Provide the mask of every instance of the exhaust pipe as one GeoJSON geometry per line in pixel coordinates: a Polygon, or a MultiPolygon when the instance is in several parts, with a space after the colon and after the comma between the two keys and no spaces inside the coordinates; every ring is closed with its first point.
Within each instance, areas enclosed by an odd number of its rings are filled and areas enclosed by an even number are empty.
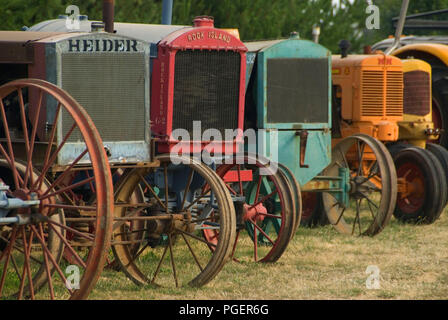
{"type": "Polygon", "coordinates": [[[319,43],[320,27],[318,25],[314,25],[312,29],[312,32],[313,42],[318,43],[319,43]]]}
{"type": "Polygon", "coordinates": [[[103,0],[103,21],[105,25],[105,31],[109,33],[114,33],[114,0],[103,0]]]}
{"type": "Polygon", "coordinates": [[[163,0],[162,7],[162,22],[160,22],[164,25],[171,25],[172,21],[172,16],[173,0],[163,0]]]}
{"type": "Polygon", "coordinates": [[[396,29],[394,42],[393,42],[392,46],[385,50],[385,54],[388,55],[398,47],[403,30],[406,18],[407,10],[408,10],[409,0],[403,0],[399,18],[396,29]]]}

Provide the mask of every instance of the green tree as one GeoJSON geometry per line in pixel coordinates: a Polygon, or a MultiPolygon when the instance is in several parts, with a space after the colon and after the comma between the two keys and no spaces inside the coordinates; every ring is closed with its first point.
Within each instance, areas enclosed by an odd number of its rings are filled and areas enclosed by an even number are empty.
{"type": "MultiPolygon", "coordinates": [[[[271,39],[288,36],[292,31],[298,31],[301,37],[310,39],[313,25],[319,25],[321,30],[320,42],[334,52],[338,52],[338,42],[342,39],[346,39],[352,42],[352,52],[361,52],[364,45],[373,43],[395,33],[391,22],[391,18],[399,15],[402,0],[373,0],[374,4],[380,8],[381,26],[380,30],[365,30],[367,0],[340,0],[337,5],[331,0],[277,0],[273,1],[261,0],[174,0],[173,17],[173,24],[190,25],[194,17],[200,15],[210,15],[215,17],[215,26],[225,28],[238,28],[242,39],[249,40],[271,39]]],[[[90,20],[102,20],[102,1],[98,0],[0,0],[0,30],[19,30],[24,26],[31,26],[42,21],[56,18],[61,14],[65,14],[66,7],[71,4],[77,5],[80,9],[80,13],[88,15],[90,20]]],[[[115,15],[116,21],[159,24],[161,19],[162,0],[116,0],[115,15]]],[[[440,9],[448,7],[448,0],[432,0],[430,1],[411,1],[409,7],[408,14],[440,9]]]]}

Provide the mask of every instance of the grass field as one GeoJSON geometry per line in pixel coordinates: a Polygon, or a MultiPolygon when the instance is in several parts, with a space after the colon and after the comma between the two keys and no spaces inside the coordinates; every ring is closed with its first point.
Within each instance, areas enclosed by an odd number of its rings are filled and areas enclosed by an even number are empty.
{"type": "Polygon", "coordinates": [[[249,299],[429,299],[448,299],[448,210],[446,210],[438,221],[431,225],[409,225],[399,224],[393,217],[385,230],[374,238],[361,238],[338,234],[331,226],[310,229],[300,228],[284,254],[276,264],[263,264],[251,262],[231,262],[226,264],[221,272],[211,283],[199,289],[188,287],[177,288],[173,287],[157,288],[150,286],[139,287],[126,278],[123,273],[106,269],[89,299],[153,299],[157,300],[174,299],[230,299],[234,300],[249,299]],[[367,289],[366,282],[369,276],[365,270],[371,265],[378,267],[380,289],[367,289]]]}

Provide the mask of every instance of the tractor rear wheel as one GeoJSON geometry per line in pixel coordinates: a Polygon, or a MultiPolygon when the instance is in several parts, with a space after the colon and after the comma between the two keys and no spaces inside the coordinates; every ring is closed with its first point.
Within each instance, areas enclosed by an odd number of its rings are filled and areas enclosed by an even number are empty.
{"type": "Polygon", "coordinates": [[[0,152],[3,159],[0,166],[1,179],[10,187],[4,191],[8,197],[28,201],[33,200],[38,201],[37,205],[12,210],[7,214],[13,217],[20,214],[24,221],[0,226],[1,241],[0,258],[0,299],[86,299],[101,274],[110,245],[113,207],[113,191],[109,165],[99,133],[87,113],[67,92],[48,82],[36,79],[14,80],[0,87],[0,133],[1,137],[0,152]],[[78,220],[81,213],[87,215],[81,219],[89,222],[92,227],[82,231],[71,228],[67,221],[71,219],[78,220]],[[61,259],[64,249],[70,251],[78,265],[70,266],[61,259]],[[60,158],[67,153],[67,146],[75,141],[79,148],[70,149],[69,164],[61,164],[60,158]],[[92,192],[94,187],[97,201],[93,204],[85,204],[84,191],[92,192]],[[66,237],[70,232],[81,239],[84,247],[88,250],[78,251],[79,243],[75,243],[66,237]],[[72,179],[80,168],[88,168],[90,175],[76,180],[72,179]]]}
{"type": "Polygon", "coordinates": [[[236,237],[236,225],[235,210],[228,190],[216,173],[205,165],[189,157],[172,155],[159,155],[155,160],[160,162],[160,168],[140,168],[128,169],[120,178],[115,187],[115,218],[112,246],[115,259],[127,276],[136,284],[152,284],[158,286],[173,286],[177,287],[185,285],[200,287],[211,281],[230,258],[236,237]],[[131,221],[144,221],[144,228],[140,231],[129,227],[131,221]],[[203,238],[202,233],[209,230],[216,232],[217,236],[207,240],[203,238]],[[144,203],[136,203],[132,201],[136,192],[144,195],[144,203]],[[134,236],[144,230],[145,237],[139,239],[134,236]],[[136,240],[140,245],[138,251],[135,250],[136,240]]]}
{"type": "MultiPolygon", "coordinates": [[[[275,262],[281,257],[294,233],[295,221],[298,216],[296,212],[297,202],[293,200],[295,192],[294,187],[276,163],[272,163],[265,158],[249,154],[241,155],[235,155],[230,159],[226,159],[225,164],[220,165],[217,170],[217,174],[222,178],[239,208],[237,212],[237,240],[233,255],[234,260],[245,259],[249,254],[255,262],[275,262]]],[[[209,230],[203,233],[209,241],[217,234],[209,230]]]]}
{"type": "Polygon", "coordinates": [[[380,141],[364,134],[358,134],[344,139],[335,146],[332,151],[332,162],[324,171],[324,175],[338,177],[341,171],[348,172],[350,188],[347,195],[349,203],[344,203],[341,198],[329,193],[323,193],[324,210],[327,214],[329,222],[340,232],[345,234],[373,236],[381,232],[388,222],[394,210],[397,193],[397,181],[395,169],[392,158],[387,150],[380,141]]]}
{"type": "MultiPolygon", "coordinates": [[[[439,161],[442,166],[447,182],[448,184],[448,150],[446,149],[442,146],[437,144],[431,143],[426,143],[426,150],[430,151],[439,161]]],[[[447,196],[447,200],[448,202],[448,198],[447,196]]],[[[447,204],[446,202],[445,205],[447,204]]]]}
{"type": "Polygon", "coordinates": [[[398,179],[404,180],[406,187],[406,191],[398,193],[396,207],[393,215],[399,220],[405,222],[409,222],[432,223],[439,217],[446,203],[446,179],[442,166],[437,158],[427,150],[416,147],[408,147],[398,152],[394,158],[398,179]]]}

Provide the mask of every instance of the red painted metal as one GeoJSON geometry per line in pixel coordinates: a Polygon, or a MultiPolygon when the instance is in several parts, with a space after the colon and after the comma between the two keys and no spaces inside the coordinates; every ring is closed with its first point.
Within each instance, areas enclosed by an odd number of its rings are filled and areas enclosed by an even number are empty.
{"type": "Polygon", "coordinates": [[[170,34],[159,43],[158,48],[158,56],[154,61],[152,75],[151,116],[151,125],[152,133],[160,137],[160,142],[158,146],[158,152],[170,152],[175,144],[193,153],[200,152],[206,148],[215,152],[238,152],[238,146],[243,140],[244,107],[245,91],[246,59],[246,55],[247,49],[241,41],[226,31],[214,28],[213,21],[210,17],[203,17],[198,17],[194,20],[195,26],[178,30],[170,34]],[[238,119],[238,128],[242,130],[233,141],[179,141],[171,138],[173,118],[174,76],[176,57],[176,53],[180,50],[219,50],[239,52],[241,56],[238,119]]]}
{"type": "Polygon", "coordinates": [[[229,170],[222,178],[225,182],[229,183],[242,181],[240,182],[252,181],[253,179],[252,170],[241,170],[238,174],[238,170],[229,170]],[[240,179],[238,175],[239,174],[240,174],[240,179]]]}

